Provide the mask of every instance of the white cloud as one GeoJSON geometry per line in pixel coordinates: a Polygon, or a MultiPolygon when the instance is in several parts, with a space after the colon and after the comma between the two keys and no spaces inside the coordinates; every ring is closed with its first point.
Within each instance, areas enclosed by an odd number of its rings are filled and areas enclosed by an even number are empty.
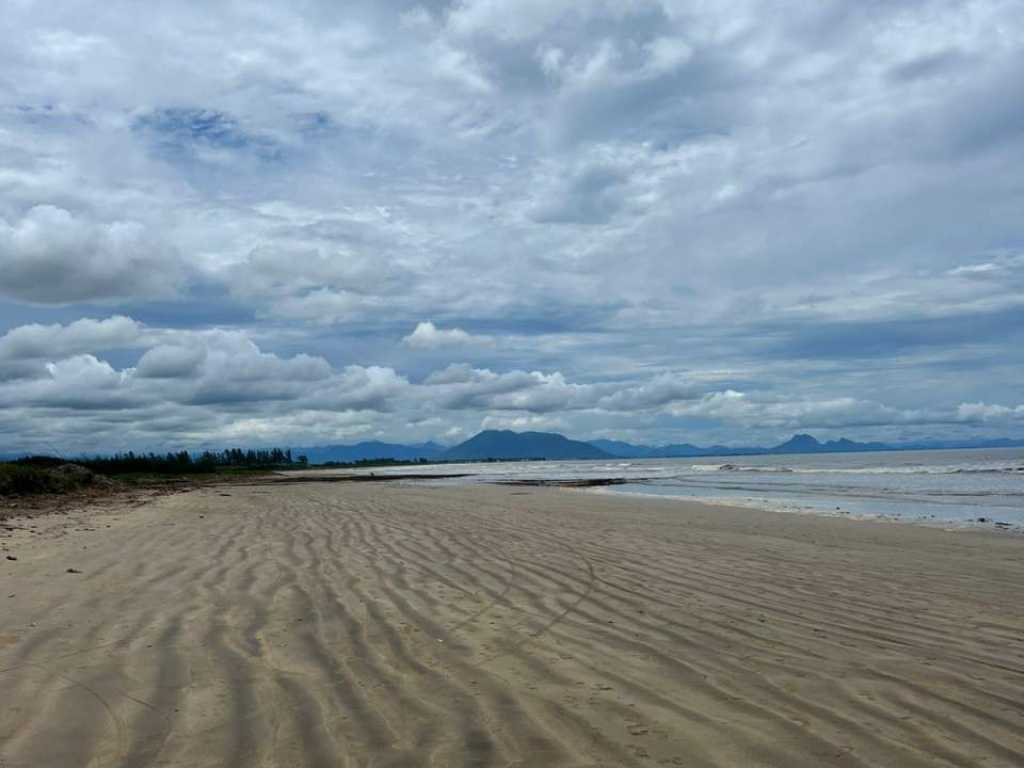
{"type": "Polygon", "coordinates": [[[140,296],[169,296],[174,294],[183,277],[177,254],[138,222],[128,221],[96,223],[52,205],[36,205],[19,220],[11,224],[0,219],[0,271],[4,276],[0,284],[0,293],[19,300],[42,303],[62,303],[113,299],[140,296]]]}
{"type": "Polygon", "coordinates": [[[336,441],[347,436],[372,436],[406,440],[411,429],[424,438],[466,435],[478,428],[555,429],[576,433],[610,434],[599,424],[654,425],[662,418],[695,418],[750,432],[820,429],[876,428],[895,425],[1010,424],[1024,417],[1024,408],[966,402],[953,411],[902,409],[854,397],[812,398],[714,389],[715,378],[665,372],[625,382],[579,383],[558,372],[511,370],[504,372],[462,364],[449,365],[414,383],[391,367],[374,365],[331,366],[324,358],[301,354],[286,357],[264,351],[244,331],[189,331],[144,327],[126,316],[102,321],[89,320],[62,326],[25,326],[8,333],[2,346],[7,364],[35,363],[31,378],[0,377],[0,405],[26,447],[54,440],[86,447],[100,436],[121,448],[127,439],[136,444],[162,445],[233,439],[248,434],[252,440],[297,439],[336,441]],[[81,349],[89,344],[115,349],[145,347],[136,364],[120,368],[81,349]],[[39,358],[48,340],[52,354],[39,358]],[[35,436],[29,425],[47,430],[35,436]]]}
{"type": "Polygon", "coordinates": [[[681,401],[689,401],[698,397],[706,391],[707,384],[670,373],[664,373],[657,375],[648,381],[622,388],[600,399],[599,407],[611,411],[634,412],[647,409],[658,408],[681,401]]]}
{"type": "Polygon", "coordinates": [[[1005,279],[1014,273],[1019,274],[1024,280],[1024,254],[999,254],[992,261],[963,265],[949,270],[947,274],[954,277],[966,277],[982,279],[1005,279]]]}
{"type": "Polygon", "coordinates": [[[403,411],[409,406],[411,388],[407,380],[392,369],[379,366],[366,367],[353,365],[347,367],[328,381],[309,402],[320,408],[354,410],[368,410],[380,412],[403,411]]]}
{"type": "Polygon", "coordinates": [[[487,416],[480,423],[480,430],[544,431],[556,431],[566,429],[567,423],[559,417],[531,415],[521,415],[519,416],[487,416]]]}
{"type": "Polygon", "coordinates": [[[739,425],[748,429],[763,428],[783,429],[844,428],[888,426],[902,424],[940,424],[952,421],[952,414],[896,409],[877,402],[847,397],[821,399],[756,397],[732,389],[705,394],[693,402],[674,403],[669,409],[675,415],[697,416],[739,425]]]}
{"type": "Polygon", "coordinates": [[[0,337],[0,360],[56,359],[77,353],[126,348],[140,345],[144,334],[143,326],[134,320],[124,316],[113,316],[104,320],[84,318],[63,326],[59,324],[44,325],[32,324],[16,327],[0,337]]]}
{"type": "Polygon", "coordinates": [[[334,291],[326,289],[320,289],[301,296],[291,296],[273,301],[270,305],[270,310],[273,315],[284,319],[303,320],[316,325],[332,325],[356,319],[382,305],[382,301],[374,297],[369,297],[344,291],[334,291]]]}
{"type": "Polygon", "coordinates": [[[440,329],[430,321],[425,321],[417,324],[416,328],[407,336],[403,338],[403,343],[410,348],[424,350],[431,350],[448,347],[470,346],[477,345],[489,345],[493,342],[489,336],[472,335],[459,328],[440,329]]]}
{"type": "Polygon", "coordinates": [[[476,411],[496,410],[544,413],[561,410],[576,410],[593,407],[598,391],[594,386],[568,382],[560,372],[545,373],[537,371],[528,372],[519,370],[497,373],[488,369],[475,369],[463,363],[433,373],[424,380],[423,387],[431,401],[445,409],[476,411]]]}
{"type": "Polygon", "coordinates": [[[997,422],[1010,423],[1016,420],[1024,420],[1024,404],[1016,406],[1006,406],[981,402],[974,403],[961,403],[957,409],[957,417],[963,422],[997,422]]]}
{"type": "Polygon", "coordinates": [[[228,404],[248,401],[295,400],[305,395],[313,388],[328,382],[332,376],[331,366],[323,358],[300,354],[290,358],[283,358],[264,352],[246,335],[240,332],[215,332],[195,336],[190,342],[202,346],[204,354],[195,379],[189,381],[189,387],[176,395],[185,401],[197,404],[228,404]]]}
{"type": "Polygon", "coordinates": [[[661,75],[672,71],[691,60],[694,54],[694,49],[683,37],[657,37],[645,46],[650,58],[644,67],[651,75],[661,75]]]}
{"type": "Polygon", "coordinates": [[[79,418],[87,418],[86,414],[137,407],[152,399],[149,395],[131,389],[131,371],[119,371],[92,355],[82,354],[45,364],[46,375],[29,381],[0,384],[0,404],[7,408],[26,406],[47,409],[58,408],[80,413],[79,418]]]}

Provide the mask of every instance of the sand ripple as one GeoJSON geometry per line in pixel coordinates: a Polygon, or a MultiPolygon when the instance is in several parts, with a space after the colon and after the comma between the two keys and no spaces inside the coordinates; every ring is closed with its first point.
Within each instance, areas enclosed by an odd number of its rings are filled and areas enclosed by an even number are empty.
{"type": "Polygon", "coordinates": [[[600,497],[574,491],[311,484],[201,491],[162,499],[91,531],[25,543],[0,576],[0,768],[62,766],[787,766],[1024,766],[1024,541],[1017,538],[600,497]]]}

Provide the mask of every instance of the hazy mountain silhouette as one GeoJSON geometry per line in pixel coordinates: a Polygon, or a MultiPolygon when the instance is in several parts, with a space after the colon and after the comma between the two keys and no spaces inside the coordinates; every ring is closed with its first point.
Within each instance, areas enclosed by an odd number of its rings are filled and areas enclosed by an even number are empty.
{"type": "Polygon", "coordinates": [[[889,444],[878,442],[856,442],[845,437],[823,442],[806,433],[797,434],[784,442],[771,447],[714,445],[702,446],[686,443],[653,446],[603,439],[586,442],[570,439],[558,433],[530,432],[519,433],[507,430],[486,430],[458,445],[447,449],[437,443],[403,444],[368,441],[350,445],[332,445],[292,449],[294,456],[306,455],[312,463],[394,459],[403,461],[430,460],[543,459],[679,458],[711,456],[830,453],[973,448],[1024,447],[1024,441],[1004,438],[967,441],[926,441],[889,444]]]}
{"type": "Polygon", "coordinates": [[[966,441],[925,441],[888,444],[880,442],[857,442],[844,437],[826,442],[821,442],[809,434],[801,433],[780,444],[771,447],[714,445],[703,447],[687,443],[656,446],[633,444],[627,442],[610,440],[595,440],[590,443],[619,458],[676,458],[710,456],[829,453],[950,449],[1017,447],[1024,447],[1024,440],[1001,438],[966,441]]]}
{"type": "Polygon", "coordinates": [[[611,454],[589,443],[571,440],[560,434],[539,432],[525,432],[519,433],[506,430],[486,430],[451,448],[441,456],[447,460],[520,459],[594,459],[611,458],[611,454]]]}

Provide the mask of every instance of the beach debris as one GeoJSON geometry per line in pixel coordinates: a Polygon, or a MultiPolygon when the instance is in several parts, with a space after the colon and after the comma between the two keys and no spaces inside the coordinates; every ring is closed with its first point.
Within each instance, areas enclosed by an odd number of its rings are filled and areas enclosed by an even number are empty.
{"type": "Polygon", "coordinates": [[[19,558],[13,555],[8,555],[7,554],[6,559],[10,561],[15,561],[19,558]]]}
{"type": "Polygon", "coordinates": [[[66,572],[70,574],[81,574],[82,572],[83,571],[73,568],[67,568],[66,572]]]}
{"type": "Polygon", "coordinates": [[[630,734],[634,736],[639,736],[649,734],[649,728],[640,723],[634,722],[629,722],[627,725],[627,729],[630,734]]]}

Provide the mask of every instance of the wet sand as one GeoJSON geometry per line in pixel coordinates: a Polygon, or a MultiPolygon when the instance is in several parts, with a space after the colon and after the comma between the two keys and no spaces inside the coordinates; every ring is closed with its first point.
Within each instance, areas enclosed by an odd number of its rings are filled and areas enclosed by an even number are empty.
{"type": "Polygon", "coordinates": [[[212,488],[158,499],[136,509],[104,511],[12,533],[0,558],[0,768],[88,766],[786,766],[1022,766],[1024,758],[1024,537],[610,497],[565,489],[313,484],[212,488]]]}

